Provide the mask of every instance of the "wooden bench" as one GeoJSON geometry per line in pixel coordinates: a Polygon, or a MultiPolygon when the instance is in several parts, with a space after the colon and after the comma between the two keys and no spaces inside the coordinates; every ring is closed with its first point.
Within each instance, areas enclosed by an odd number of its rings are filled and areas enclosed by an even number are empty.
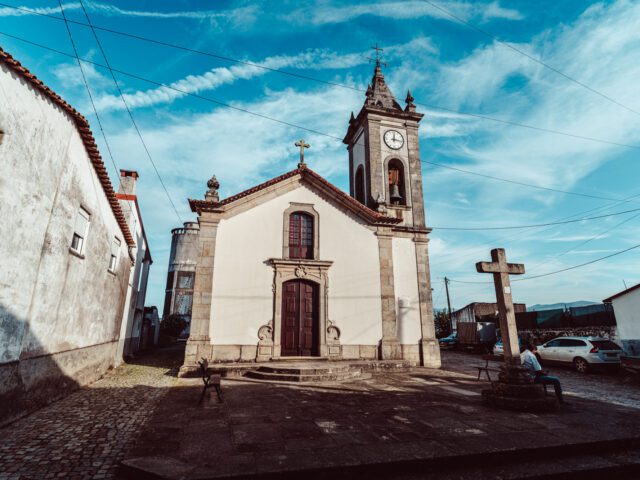
{"type": "Polygon", "coordinates": [[[478,375],[477,379],[479,382],[481,375],[484,371],[489,382],[493,385],[494,382],[489,373],[490,372],[500,373],[500,369],[495,367],[490,367],[489,364],[490,361],[499,362],[503,362],[503,357],[490,354],[482,355],[482,359],[486,361],[484,366],[477,366],[478,371],[478,375]]]}
{"type": "MultiPolygon", "coordinates": [[[[486,361],[484,366],[477,366],[478,371],[478,375],[477,379],[479,382],[482,372],[485,372],[488,380],[493,387],[494,382],[489,373],[490,372],[500,373],[500,368],[492,367],[488,366],[490,361],[499,362],[503,362],[505,357],[492,354],[482,355],[482,359],[486,361]]],[[[546,384],[542,384],[544,389],[545,397],[548,393],[546,384]]]]}
{"type": "Polygon", "coordinates": [[[221,387],[221,379],[220,375],[215,374],[213,375],[208,373],[208,361],[206,358],[202,358],[202,361],[198,362],[201,372],[204,385],[203,388],[199,403],[202,402],[206,393],[209,388],[215,388],[219,402],[222,403],[223,399],[221,387]]]}

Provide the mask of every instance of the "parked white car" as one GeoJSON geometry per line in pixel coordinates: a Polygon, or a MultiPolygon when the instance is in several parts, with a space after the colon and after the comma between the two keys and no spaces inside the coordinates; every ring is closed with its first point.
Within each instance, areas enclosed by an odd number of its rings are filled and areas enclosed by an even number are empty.
{"type": "Polygon", "coordinates": [[[578,372],[585,373],[593,366],[611,366],[615,367],[620,365],[620,356],[623,352],[621,348],[617,344],[610,340],[598,337],[559,337],[537,347],[537,351],[539,359],[546,364],[572,364],[578,372]]]}

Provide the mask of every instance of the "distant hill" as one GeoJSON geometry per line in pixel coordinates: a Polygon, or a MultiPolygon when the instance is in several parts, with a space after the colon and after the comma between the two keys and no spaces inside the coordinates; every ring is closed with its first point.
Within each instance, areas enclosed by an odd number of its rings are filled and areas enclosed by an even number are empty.
{"type": "Polygon", "coordinates": [[[602,302],[584,301],[576,301],[572,302],[549,304],[538,304],[531,306],[527,307],[527,311],[540,311],[545,310],[560,309],[572,307],[579,307],[598,304],[602,302]]]}

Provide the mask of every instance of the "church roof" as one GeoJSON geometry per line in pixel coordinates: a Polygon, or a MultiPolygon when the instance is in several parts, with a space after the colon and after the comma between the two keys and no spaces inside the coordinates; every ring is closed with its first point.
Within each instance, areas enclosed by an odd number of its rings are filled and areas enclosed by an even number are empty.
{"type": "Polygon", "coordinates": [[[5,65],[31,85],[36,90],[44,95],[71,117],[84,144],[86,151],[95,171],[126,242],[130,246],[135,246],[135,241],[127,224],[119,202],[117,198],[95,140],[91,131],[89,123],[84,116],[76,110],[54,91],[46,85],[11,55],[0,47],[0,63],[5,65]]]}
{"type": "Polygon", "coordinates": [[[402,222],[402,219],[387,216],[369,208],[358,201],[325,179],[320,175],[304,165],[294,170],[293,170],[229,197],[218,202],[214,202],[206,200],[189,199],[189,203],[191,207],[192,211],[199,213],[205,211],[218,211],[246,197],[291,178],[299,175],[302,180],[306,180],[313,185],[315,185],[328,194],[335,200],[359,216],[372,223],[379,224],[394,225],[402,222]]]}

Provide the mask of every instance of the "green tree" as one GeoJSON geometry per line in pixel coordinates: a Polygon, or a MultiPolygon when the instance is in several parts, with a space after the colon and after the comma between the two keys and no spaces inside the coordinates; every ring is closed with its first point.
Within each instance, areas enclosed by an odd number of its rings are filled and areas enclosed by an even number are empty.
{"type": "Polygon", "coordinates": [[[436,338],[442,338],[447,336],[451,334],[450,324],[446,309],[436,310],[434,308],[434,319],[436,334],[436,338]]]}
{"type": "Polygon", "coordinates": [[[178,337],[187,326],[187,322],[183,319],[181,315],[177,314],[172,314],[160,323],[160,330],[162,334],[172,337],[178,337]]]}

